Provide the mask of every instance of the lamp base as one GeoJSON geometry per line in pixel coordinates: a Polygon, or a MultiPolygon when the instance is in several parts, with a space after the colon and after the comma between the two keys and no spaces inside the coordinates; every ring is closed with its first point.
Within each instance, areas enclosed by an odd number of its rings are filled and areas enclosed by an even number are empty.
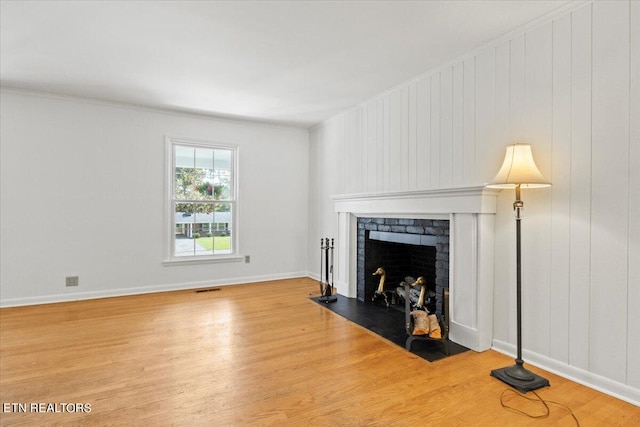
{"type": "Polygon", "coordinates": [[[523,367],[522,362],[516,361],[515,365],[490,371],[492,376],[513,387],[522,393],[535,390],[550,385],[549,381],[541,376],[537,375],[523,367]]]}

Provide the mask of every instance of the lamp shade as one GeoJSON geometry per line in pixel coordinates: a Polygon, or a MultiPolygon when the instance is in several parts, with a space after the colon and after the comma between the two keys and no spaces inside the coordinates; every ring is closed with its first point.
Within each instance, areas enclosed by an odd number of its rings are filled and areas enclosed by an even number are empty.
{"type": "Polygon", "coordinates": [[[503,164],[495,177],[486,186],[490,188],[512,188],[519,184],[524,188],[537,188],[550,186],[551,184],[542,174],[538,169],[532,156],[531,145],[527,144],[517,143],[506,147],[506,152],[503,164]]]}

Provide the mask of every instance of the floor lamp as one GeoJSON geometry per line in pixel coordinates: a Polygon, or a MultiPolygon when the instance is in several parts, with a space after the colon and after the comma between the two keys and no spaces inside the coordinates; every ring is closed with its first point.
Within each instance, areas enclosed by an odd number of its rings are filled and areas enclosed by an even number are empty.
{"type": "Polygon", "coordinates": [[[521,304],[522,300],[521,289],[521,212],[523,208],[520,192],[521,188],[536,188],[547,187],[551,185],[538,170],[533,158],[530,145],[521,143],[507,146],[503,165],[490,183],[485,186],[498,189],[515,188],[516,199],[513,205],[516,223],[516,271],[517,299],[517,356],[515,360],[515,365],[491,371],[491,375],[511,386],[523,393],[541,388],[550,385],[548,380],[530,371],[523,366],[522,353],[522,323],[521,304]]]}

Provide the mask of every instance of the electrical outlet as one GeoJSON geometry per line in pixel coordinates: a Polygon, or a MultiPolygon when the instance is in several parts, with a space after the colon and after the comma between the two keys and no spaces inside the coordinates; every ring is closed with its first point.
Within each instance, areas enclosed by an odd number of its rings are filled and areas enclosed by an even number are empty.
{"type": "Polygon", "coordinates": [[[250,255],[245,255],[244,260],[245,263],[250,263],[250,255]]]}
{"type": "Polygon", "coordinates": [[[67,276],[66,279],[66,287],[75,286],[79,286],[79,277],[77,276],[67,276]]]}

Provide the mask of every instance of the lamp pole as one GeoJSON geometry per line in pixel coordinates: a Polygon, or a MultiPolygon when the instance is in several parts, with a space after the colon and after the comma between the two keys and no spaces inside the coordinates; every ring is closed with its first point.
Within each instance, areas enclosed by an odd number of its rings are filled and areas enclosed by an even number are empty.
{"type": "Polygon", "coordinates": [[[534,379],[533,374],[523,367],[522,350],[522,287],[521,252],[521,215],[524,203],[521,199],[521,183],[515,186],[516,199],[513,205],[516,223],[516,290],[517,332],[517,356],[515,360],[517,364],[505,371],[508,375],[519,380],[530,381],[534,379]]]}
{"type": "Polygon", "coordinates": [[[521,213],[524,204],[521,198],[521,184],[515,184],[516,199],[513,205],[516,223],[516,291],[517,331],[517,355],[515,361],[515,365],[491,371],[491,375],[511,386],[523,393],[550,385],[548,380],[531,372],[523,366],[522,349],[522,283],[521,260],[521,213]]]}
{"type": "MultiPolygon", "coordinates": [[[[523,363],[522,354],[522,285],[521,262],[521,212],[523,209],[523,202],[521,199],[521,185],[517,184],[515,188],[516,199],[513,205],[514,209],[516,224],[516,281],[517,289],[516,293],[517,303],[517,358],[515,359],[516,367],[522,367],[523,363]]],[[[530,377],[530,375],[526,375],[526,370],[521,373],[520,377],[530,377]]]]}

